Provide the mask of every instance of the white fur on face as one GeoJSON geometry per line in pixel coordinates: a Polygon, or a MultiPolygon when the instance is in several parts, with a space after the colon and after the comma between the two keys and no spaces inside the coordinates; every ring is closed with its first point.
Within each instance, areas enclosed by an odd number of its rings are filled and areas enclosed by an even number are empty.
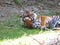
{"type": "Polygon", "coordinates": [[[28,17],[25,17],[24,20],[28,20],[27,19],[31,21],[32,20],[28,17]]]}
{"type": "Polygon", "coordinates": [[[35,21],[37,18],[37,14],[36,13],[32,13],[35,15],[33,17],[35,21]]]}
{"type": "Polygon", "coordinates": [[[32,14],[32,19],[35,20],[37,19],[37,14],[36,13],[32,13],[33,15],[32,14]]]}

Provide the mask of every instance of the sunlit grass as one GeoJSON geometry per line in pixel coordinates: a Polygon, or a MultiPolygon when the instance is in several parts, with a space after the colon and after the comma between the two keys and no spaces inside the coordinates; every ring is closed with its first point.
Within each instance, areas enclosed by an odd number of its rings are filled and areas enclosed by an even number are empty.
{"type": "Polygon", "coordinates": [[[5,39],[2,41],[0,41],[0,45],[35,45],[39,44],[37,41],[33,40],[32,36],[33,37],[36,39],[37,39],[41,38],[40,42],[42,40],[48,40],[48,38],[55,37],[56,37],[57,34],[52,31],[45,31],[44,33],[36,34],[37,35],[32,35],[32,34],[28,36],[25,35],[21,37],[12,39],[5,39]]]}

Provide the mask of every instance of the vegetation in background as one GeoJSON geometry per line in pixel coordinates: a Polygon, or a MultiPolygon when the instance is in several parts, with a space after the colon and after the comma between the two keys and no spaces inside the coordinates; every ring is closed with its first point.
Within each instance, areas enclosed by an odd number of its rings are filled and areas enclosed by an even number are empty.
{"type": "Polygon", "coordinates": [[[15,3],[19,5],[21,4],[21,0],[14,0],[15,3]]]}

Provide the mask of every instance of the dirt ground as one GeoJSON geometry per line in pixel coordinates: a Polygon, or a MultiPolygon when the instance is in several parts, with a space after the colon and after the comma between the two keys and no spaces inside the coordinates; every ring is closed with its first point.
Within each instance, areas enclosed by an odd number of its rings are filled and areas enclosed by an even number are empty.
{"type": "Polygon", "coordinates": [[[0,6],[0,22],[2,22],[10,18],[11,15],[15,15],[18,14],[16,15],[20,14],[20,9],[16,7],[12,6],[8,7],[8,6],[3,7],[5,6],[0,6]]]}

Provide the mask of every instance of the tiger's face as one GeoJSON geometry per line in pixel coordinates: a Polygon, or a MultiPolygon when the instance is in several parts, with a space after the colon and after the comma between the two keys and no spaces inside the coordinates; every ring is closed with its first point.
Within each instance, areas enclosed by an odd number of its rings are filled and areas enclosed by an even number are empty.
{"type": "Polygon", "coordinates": [[[34,28],[32,26],[32,22],[30,18],[29,17],[25,17],[24,21],[26,22],[24,22],[26,26],[30,29],[34,28]]]}

